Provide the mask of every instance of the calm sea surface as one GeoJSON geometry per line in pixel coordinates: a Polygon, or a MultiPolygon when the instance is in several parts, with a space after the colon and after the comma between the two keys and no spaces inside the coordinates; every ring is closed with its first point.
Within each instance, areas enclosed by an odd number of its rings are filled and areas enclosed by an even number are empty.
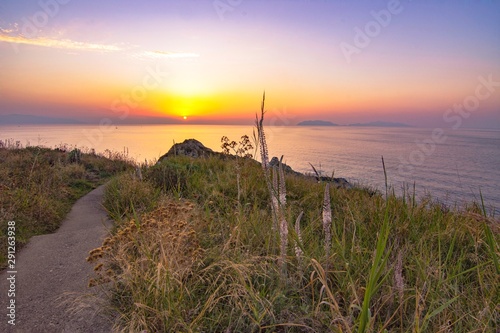
{"type": "MultiPolygon", "coordinates": [[[[500,214],[500,131],[490,130],[454,130],[434,131],[430,129],[400,128],[327,127],[266,127],[270,156],[284,156],[284,161],[298,172],[311,172],[310,162],[327,176],[334,172],[336,177],[343,177],[353,182],[384,189],[384,175],[381,159],[383,155],[390,183],[397,193],[401,195],[404,184],[408,184],[412,188],[415,181],[418,196],[429,193],[436,199],[453,206],[472,201],[481,201],[478,193],[482,193],[488,208],[496,210],[496,215],[500,214]]],[[[168,151],[172,144],[191,138],[197,139],[210,148],[220,152],[220,139],[224,135],[235,141],[245,134],[252,135],[253,126],[187,125],[141,125],[112,127],[101,131],[98,126],[49,125],[43,126],[0,126],[0,139],[12,139],[22,144],[40,145],[52,147],[64,144],[83,146],[102,152],[108,149],[116,151],[128,151],[128,155],[138,161],[155,160],[168,151]]]]}

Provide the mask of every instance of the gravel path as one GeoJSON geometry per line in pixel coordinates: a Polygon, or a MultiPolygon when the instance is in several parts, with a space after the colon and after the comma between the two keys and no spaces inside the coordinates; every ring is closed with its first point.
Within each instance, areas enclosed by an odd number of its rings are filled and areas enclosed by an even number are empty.
{"type": "Polygon", "coordinates": [[[9,284],[7,279],[10,275],[5,271],[0,272],[1,313],[0,332],[49,332],[53,333],[62,332],[74,333],[83,332],[111,332],[112,323],[96,312],[99,308],[91,303],[96,302],[95,297],[86,297],[97,291],[87,287],[88,281],[93,272],[93,266],[86,262],[89,250],[100,246],[111,224],[108,219],[101,205],[104,187],[101,186],[77,201],[56,233],[33,237],[25,248],[16,255],[16,294],[15,301],[16,309],[15,326],[9,325],[7,313],[9,284]],[[80,309],[76,314],[74,309],[80,309]]]}

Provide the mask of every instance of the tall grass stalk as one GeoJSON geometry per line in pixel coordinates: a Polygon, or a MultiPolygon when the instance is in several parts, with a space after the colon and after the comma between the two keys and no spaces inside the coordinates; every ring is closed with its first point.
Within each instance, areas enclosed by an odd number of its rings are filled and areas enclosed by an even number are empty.
{"type": "Polygon", "coordinates": [[[288,242],[288,222],[286,219],[286,190],[285,177],[282,162],[282,156],[277,167],[270,168],[269,163],[269,158],[265,133],[263,124],[265,111],[265,94],[264,92],[261,107],[260,119],[256,114],[256,125],[258,132],[259,144],[261,155],[262,166],[271,201],[271,205],[273,214],[273,228],[279,228],[280,242],[280,255],[279,264],[283,272],[285,269],[288,242]]]}
{"type": "Polygon", "coordinates": [[[300,267],[302,260],[302,258],[304,254],[302,249],[303,245],[303,243],[300,224],[303,214],[304,216],[304,211],[301,211],[301,212],[297,218],[295,224],[295,231],[296,235],[295,246],[294,248],[296,256],[299,266],[300,267]]]}
{"type": "Polygon", "coordinates": [[[323,227],[325,238],[324,249],[325,247],[325,256],[327,263],[329,260],[330,253],[332,234],[331,236],[332,218],[332,214],[330,198],[330,184],[326,183],[324,194],[323,206],[322,215],[323,227]]]}
{"type": "Polygon", "coordinates": [[[488,247],[489,253],[492,258],[497,274],[499,274],[500,276],[500,261],[498,257],[495,240],[494,239],[493,233],[489,225],[488,224],[488,217],[487,215],[483,197],[482,192],[480,192],[481,203],[482,211],[484,218],[484,222],[483,222],[486,241],[488,245],[488,247]]]}
{"type": "Polygon", "coordinates": [[[388,257],[388,253],[385,252],[390,230],[389,221],[389,204],[387,203],[386,209],[382,226],[379,233],[373,260],[368,279],[365,291],[361,313],[359,319],[359,324],[358,333],[365,333],[368,327],[369,327],[371,314],[370,307],[370,303],[372,298],[379,288],[380,286],[380,282],[388,257]]]}
{"type": "Polygon", "coordinates": [[[328,306],[331,314],[332,322],[341,321],[343,329],[341,327],[340,331],[343,332],[344,330],[347,332],[351,332],[351,326],[342,313],[340,306],[328,281],[327,273],[321,264],[315,259],[311,259],[311,261],[314,271],[311,275],[312,278],[317,274],[317,278],[322,286],[320,291],[320,295],[324,293],[326,296],[326,300],[319,303],[318,306],[324,305],[328,306]]]}
{"type": "Polygon", "coordinates": [[[381,284],[380,280],[383,274],[389,254],[386,250],[387,243],[390,231],[389,218],[389,213],[390,203],[388,200],[387,175],[383,158],[382,161],[386,183],[386,205],[383,223],[379,232],[376,247],[372,264],[365,289],[364,297],[361,312],[359,319],[358,333],[364,333],[370,325],[371,314],[370,307],[371,300],[379,288],[381,284]]]}
{"type": "Polygon", "coordinates": [[[286,258],[288,245],[288,223],[286,217],[286,187],[284,174],[282,162],[282,157],[280,158],[278,169],[280,170],[275,175],[279,175],[279,187],[274,189],[274,191],[278,190],[278,195],[279,201],[278,205],[279,211],[280,235],[280,265],[282,268],[282,270],[285,269],[286,258]]]}
{"type": "Polygon", "coordinates": [[[278,228],[278,209],[279,211],[277,188],[278,190],[277,177],[271,174],[276,171],[270,168],[269,163],[269,159],[268,148],[263,124],[265,112],[265,93],[264,91],[261,106],[261,111],[260,118],[256,113],[256,120],[255,122],[257,130],[258,142],[257,146],[259,147],[261,160],[261,164],[264,174],[265,180],[271,200],[271,206],[273,218],[273,231],[278,228]]]}

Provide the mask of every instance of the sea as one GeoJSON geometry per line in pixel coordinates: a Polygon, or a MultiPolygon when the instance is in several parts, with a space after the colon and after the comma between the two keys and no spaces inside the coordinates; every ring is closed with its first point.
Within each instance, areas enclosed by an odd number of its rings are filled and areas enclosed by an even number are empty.
{"type": "MultiPolygon", "coordinates": [[[[343,177],[352,183],[377,189],[385,193],[386,184],[384,170],[385,165],[388,187],[398,195],[415,195],[419,198],[429,198],[453,209],[461,209],[467,204],[483,201],[489,215],[500,216],[500,130],[380,127],[343,127],[267,126],[265,130],[270,156],[283,157],[283,161],[297,171],[312,174],[312,165],[325,176],[343,177]]],[[[144,162],[153,163],[170,149],[173,144],[192,138],[196,139],[215,151],[221,151],[221,138],[226,135],[230,140],[239,141],[244,134],[253,137],[254,127],[237,125],[183,125],[130,125],[108,126],[73,125],[42,125],[0,126],[0,139],[24,145],[52,147],[73,146],[91,149],[101,153],[120,152],[140,163],[144,162]]]]}

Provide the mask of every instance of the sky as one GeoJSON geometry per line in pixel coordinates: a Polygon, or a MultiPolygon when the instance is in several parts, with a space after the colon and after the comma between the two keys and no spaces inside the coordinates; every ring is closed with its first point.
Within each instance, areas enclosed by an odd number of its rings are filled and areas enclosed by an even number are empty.
{"type": "Polygon", "coordinates": [[[269,121],[283,125],[294,125],[303,120],[321,119],[341,124],[377,121],[401,122],[420,127],[459,127],[500,128],[500,1],[492,0],[381,1],[343,0],[162,0],[154,1],[106,0],[1,0],[0,9],[0,115],[19,114],[67,118],[96,123],[108,119],[118,122],[146,121],[179,123],[252,124],[259,109],[264,90],[269,121]]]}

